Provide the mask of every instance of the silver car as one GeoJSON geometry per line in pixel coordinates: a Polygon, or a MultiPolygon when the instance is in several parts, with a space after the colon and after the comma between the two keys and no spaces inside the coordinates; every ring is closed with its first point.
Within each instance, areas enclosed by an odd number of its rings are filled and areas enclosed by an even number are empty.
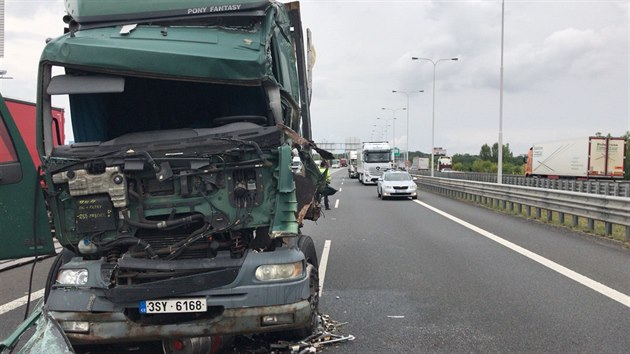
{"type": "Polygon", "coordinates": [[[411,197],[413,199],[417,199],[417,187],[414,180],[408,172],[396,170],[387,170],[379,179],[377,185],[377,195],[382,199],[392,198],[396,197],[405,198],[411,197]]]}

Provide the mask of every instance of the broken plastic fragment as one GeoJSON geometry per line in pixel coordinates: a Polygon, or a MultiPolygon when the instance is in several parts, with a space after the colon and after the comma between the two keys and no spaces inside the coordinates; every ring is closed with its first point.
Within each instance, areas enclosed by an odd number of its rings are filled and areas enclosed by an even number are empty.
{"type": "Polygon", "coordinates": [[[126,35],[130,33],[132,31],[137,27],[137,24],[128,24],[130,25],[126,25],[122,26],[122,27],[119,33],[122,35],[126,35]]]}

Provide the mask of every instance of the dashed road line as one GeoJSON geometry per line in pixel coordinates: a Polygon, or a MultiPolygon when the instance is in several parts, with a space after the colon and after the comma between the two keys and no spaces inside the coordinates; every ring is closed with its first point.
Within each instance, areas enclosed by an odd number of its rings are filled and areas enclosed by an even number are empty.
{"type": "MultiPolygon", "coordinates": [[[[20,307],[26,304],[28,300],[28,295],[24,296],[10,302],[0,306],[0,315],[20,307]]],[[[31,294],[31,302],[39,299],[44,296],[44,289],[39,289],[41,290],[36,291],[31,294]]]]}
{"type": "Polygon", "coordinates": [[[321,297],[322,296],[326,271],[331,244],[331,240],[326,240],[324,246],[320,260],[318,275],[319,277],[319,296],[321,297]]]}

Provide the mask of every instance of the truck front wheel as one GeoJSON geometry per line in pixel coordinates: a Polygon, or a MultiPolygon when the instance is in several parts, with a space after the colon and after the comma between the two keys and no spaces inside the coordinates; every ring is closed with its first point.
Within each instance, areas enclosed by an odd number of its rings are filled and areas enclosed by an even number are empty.
{"type": "Polygon", "coordinates": [[[313,240],[310,236],[300,235],[297,243],[298,247],[304,254],[307,265],[307,270],[309,274],[309,287],[310,293],[309,298],[309,302],[311,306],[311,319],[307,326],[296,330],[290,333],[291,337],[299,338],[301,339],[310,336],[317,327],[319,319],[319,312],[318,308],[319,298],[319,285],[318,268],[319,266],[317,254],[313,240]]]}

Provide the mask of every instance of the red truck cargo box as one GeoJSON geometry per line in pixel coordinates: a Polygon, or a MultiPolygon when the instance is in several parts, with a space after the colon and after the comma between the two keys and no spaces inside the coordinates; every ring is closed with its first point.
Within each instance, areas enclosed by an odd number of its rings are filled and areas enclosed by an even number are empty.
{"type": "MultiPolygon", "coordinates": [[[[36,167],[40,166],[36,145],[36,107],[35,103],[8,98],[5,98],[6,104],[21,134],[36,167]]],[[[64,128],[65,121],[64,114],[64,110],[60,108],[52,108],[52,115],[54,120],[52,129],[54,138],[54,145],[58,145],[58,142],[64,143],[65,139],[64,128]]]]}

